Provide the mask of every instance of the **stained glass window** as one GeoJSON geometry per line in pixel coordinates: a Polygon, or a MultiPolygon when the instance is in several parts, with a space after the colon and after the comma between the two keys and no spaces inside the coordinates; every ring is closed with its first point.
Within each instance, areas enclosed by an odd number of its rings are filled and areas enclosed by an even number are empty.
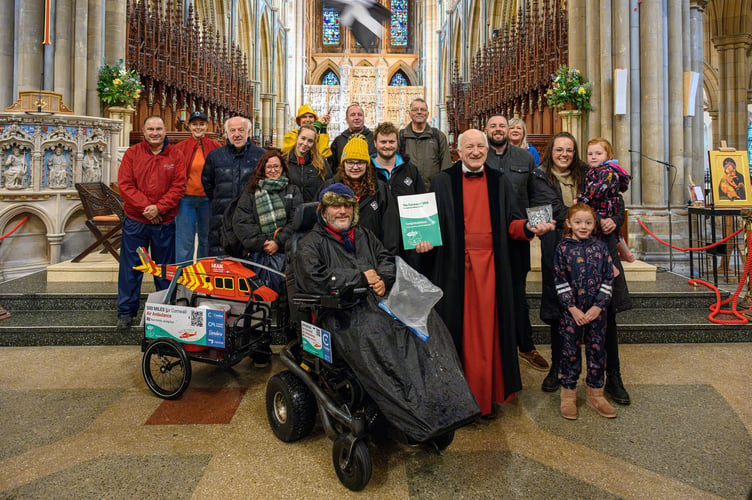
{"type": "Polygon", "coordinates": [[[398,70],[392,77],[390,81],[389,86],[408,86],[409,82],[406,76],[402,70],[398,70]]]}
{"type": "Polygon", "coordinates": [[[340,28],[339,13],[336,9],[329,7],[323,7],[323,45],[340,45],[340,28]]]}
{"type": "Polygon", "coordinates": [[[332,70],[328,70],[322,77],[322,85],[335,86],[340,84],[339,80],[336,74],[332,70]]]}
{"type": "Polygon", "coordinates": [[[391,46],[408,46],[408,0],[391,0],[391,10],[392,14],[391,21],[391,46]]]}

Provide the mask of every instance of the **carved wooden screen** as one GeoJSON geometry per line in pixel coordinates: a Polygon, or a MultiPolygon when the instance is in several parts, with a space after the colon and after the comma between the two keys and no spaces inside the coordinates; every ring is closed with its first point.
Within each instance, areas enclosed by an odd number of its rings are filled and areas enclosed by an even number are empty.
{"type": "Polygon", "coordinates": [[[551,76],[561,64],[566,64],[568,55],[568,25],[567,14],[560,0],[528,0],[526,8],[519,11],[516,23],[508,23],[494,30],[494,38],[483,47],[474,57],[469,80],[464,81],[455,60],[450,90],[452,95],[447,104],[450,130],[455,136],[469,128],[483,128],[488,118],[494,114],[502,114],[508,117],[519,116],[525,119],[530,134],[550,134],[554,132],[554,114],[546,105],[544,94],[551,81],[551,76]]]}
{"type": "Polygon", "coordinates": [[[201,24],[190,5],[184,24],[182,1],[166,0],[154,0],[148,1],[128,0],[127,9],[128,26],[127,65],[139,71],[145,89],[137,106],[133,126],[136,131],[140,130],[142,119],[152,114],[162,116],[168,130],[185,130],[187,116],[195,109],[203,110],[211,120],[211,130],[219,131],[227,118],[238,115],[253,119],[254,90],[252,81],[248,77],[248,62],[238,45],[229,45],[206,20],[201,24]]]}

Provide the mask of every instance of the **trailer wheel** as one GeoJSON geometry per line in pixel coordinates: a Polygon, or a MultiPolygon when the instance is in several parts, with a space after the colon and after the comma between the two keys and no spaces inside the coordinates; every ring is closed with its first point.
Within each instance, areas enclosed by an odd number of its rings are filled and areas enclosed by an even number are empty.
{"type": "Polygon", "coordinates": [[[189,385],[191,374],[191,364],[186,352],[180,344],[170,339],[162,338],[151,342],[145,350],[142,360],[142,373],[148,387],[157,396],[166,399],[176,399],[180,397],[189,385]]]}

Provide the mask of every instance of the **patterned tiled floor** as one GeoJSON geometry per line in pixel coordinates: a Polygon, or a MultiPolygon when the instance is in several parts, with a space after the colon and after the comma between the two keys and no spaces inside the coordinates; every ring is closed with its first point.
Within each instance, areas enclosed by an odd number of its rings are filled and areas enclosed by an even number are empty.
{"type": "MultiPolygon", "coordinates": [[[[141,352],[137,346],[118,347],[50,347],[0,348],[0,498],[339,498],[354,496],[338,482],[331,461],[331,444],[318,426],[310,437],[288,445],[277,440],[268,427],[264,398],[266,380],[281,367],[276,358],[270,368],[254,370],[246,360],[227,371],[194,362],[191,385],[179,401],[163,401],[147,389],[140,372],[141,352]]],[[[538,389],[544,374],[522,366],[524,389],[514,401],[503,406],[501,418],[469,425],[457,432],[454,443],[442,454],[389,441],[370,448],[374,476],[360,497],[406,498],[747,498],[752,482],[752,344],[626,345],[621,347],[623,374],[634,403],[628,407],[617,406],[617,419],[602,419],[585,405],[581,387],[579,421],[567,421],[558,416],[558,394],[545,394],[538,389]]]]}

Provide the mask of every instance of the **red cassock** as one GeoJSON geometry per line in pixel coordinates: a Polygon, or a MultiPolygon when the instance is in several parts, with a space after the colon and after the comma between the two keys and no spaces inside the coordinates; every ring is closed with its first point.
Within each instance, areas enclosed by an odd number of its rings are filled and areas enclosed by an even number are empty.
{"type": "Polygon", "coordinates": [[[463,364],[466,378],[483,414],[491,413],[493,402],[505,402],[504,385],[498,327],[498,315],[496,305],[496,277],[489,205],[487,179],[486,175],[479,177],[463,177],[463,201],[465,234],[464,281],[463,348],[463,364]]]}

